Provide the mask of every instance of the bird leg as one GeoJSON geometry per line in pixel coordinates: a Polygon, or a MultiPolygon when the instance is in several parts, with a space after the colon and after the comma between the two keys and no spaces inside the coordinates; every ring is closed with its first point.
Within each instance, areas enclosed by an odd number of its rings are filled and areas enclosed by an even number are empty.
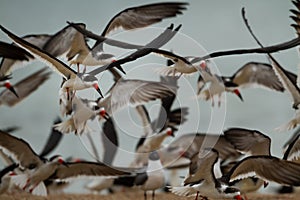
{"type": "Polygon", "coordinates": [[[30,179],[28,178],[25,185],[22,189],[23,190],[27,190],[25,189],[29,186],[30,180],[30,179]]]}
{"type": "Polygon", "coordinates": [[[218,107],[222,106],[221,105],[221,94],[219,94],[218,97],[218,107]]]}
{"type": "Polygon", "coordinates": [[[212,103],[212,107],[214,107],[215,103],[214,102],[214,96],[212,96],[211,99],[212,103]]]}
{"type": "Polygon", "coordinates": [[[198,200],[199,191],[198,190],[196,196],[195,200],[198,200]]]}
{"type": "Polygon", "coordinates": [[[29,191],[31,194],[33,190],[37,187],[38,183],[34,185],[32,185],[34,186],[30,188],[29,191]]]}
{"type": "Polygon", "coordinates": [[[78,62],[77,65],[77,73],[80,73],[80,67],[78,62]]]}
{"type": "Polygon", "coordinates": [[[152,200],[154,200],[155,194],[155,190],[153,190],[152,193],[152,200]]]}
{"type": "Polygon", "coordinates": [[[144,200],[147,200],[147,194],[145,190],[144,193],[144,200]]]}

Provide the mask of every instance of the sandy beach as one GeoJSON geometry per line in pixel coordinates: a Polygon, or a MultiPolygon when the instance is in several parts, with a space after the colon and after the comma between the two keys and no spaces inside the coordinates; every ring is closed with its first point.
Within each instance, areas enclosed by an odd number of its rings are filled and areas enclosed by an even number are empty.
{"type": "MultiPolygon", "coordinates": [[[[125,193],[119,193],[108,195],[94,195],[88,194],[84,195],[76,194],[71,194],[51,195],[47,196],[49,197],[44,197],[34,196],[26,193],[18,194],[4,194],[0,196],[0,200],[46,200],[44,199],[55,200],[59,199],[62,200],[99,200],[97,199],[106,200],[139,200],[144,199],[143,192],[127,192],[125,193]]],[[[282,194],[278,195],[262,194],[258,194],[253,193],[253,194],[247,194],[248,200],[295,200],[300,198],[297,194],[282,194]]],[[[155,199],[158,200],[166,199],[171,200],[193,200],[196,198],[194,197],[180,197],[170,193],[157,193],[155,199]]],[[[147,199],[151,199],[151,194],[149,193],[147,199]]]]}

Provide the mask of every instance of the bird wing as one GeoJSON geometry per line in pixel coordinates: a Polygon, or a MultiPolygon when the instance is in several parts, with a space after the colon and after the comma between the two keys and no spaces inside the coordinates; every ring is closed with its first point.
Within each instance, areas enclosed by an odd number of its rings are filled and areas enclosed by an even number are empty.
{"type": "Polygon", "coordinates": [[[81,27],[80,24],[69,22],[68,22],[70,26],[74,27],[75,29],[87,37],[92,39],[97,40],[98,43],[105,43],[109,45],[126,49],[136,49],[141,48],[144,46],[142,45],[137,45],[124,42],[108,38],[104,37],[105,36],[98,35],[90,31],[85,28],[81,27]]]}
{"type": "Polygon", "coordinates": [[[56,173],[50,178],[54,179],[65,180],[73,178],[76,178],[80,176],[86,177],[103,176],[116,176],[127,175],[131,174],[127,171],[120,170],[117,168],[111,167],[106,165],[102,163],[90,162],[76,162],[72,163],[66,163],[66,165],[60,165],[56,171],[56,173]]]}
{"type": "Polygon", "coordinates": [[[0,41],[0,56],[6,58],[14,59],[19,60],[24,60],[29,61],[29,58],[33,59],[34,57],[29,53],[23,49],[19,47],[12,44],[7,43],[2,41],[0,41]]]}
{"type": "Polygon", "coordinates": [[[206,133],[208,134],[200,133],[192,133],[188,134],[185,134],[179,137],[170,144],[168,148],[180,147],[185,150],[185,156],[189,158],[190,158],[199,151],[200,148],[207,147],[212,147],[218,151],[220,159],[224,160],[230,158],[236,158],[242,155],[238,152],[237,152],[233,145],[229,142],[227,141],[223,135],[217,135],[206,133]],[[213,144],[213,146],[210,145],[213,144]]]}
{"type": "MultiPolygon", "coordinates": [[[[284,91],[284,87],[276,75],[271,65],[267,64],[268,63],[249,62],[240,68],[232,77],[232,82],[240,86],[241,87],[250,87],[263,86],[273,90],[280,91],[284,91]]],[[[289,73],[289,77],[293,77],[294,81],[296,81],[296,75],[290,72],[285,71],[288,75],[289,73]]]]}
{"type": "MultiPolygon", "coordinates": [[[[57,147],[61,140],[63,136],[63,134],[62,133],[58,131],[53,127],[45,145],[43,149],[39,155],[41,156],[39,157],[44,157],[48,155],[50,153],[57,147]]],[[[60,118],[58,117],[54,122],[53,124],[56,124],[62,122],[60,118]]]]}
{"type": "Polygon", "coordinates": [[[112,113],[124,107],[129,105],[134,106],[146,103],[146,102],[167,96],[168,95],[172,94],[175,89],[173,86],[169,86],[158,82],[138,80],[121,80],[116,83],[114,88],[112,89],[110,94],[101,101],[99,103],[99,107],[105,107],[108,113],[112,113]]]}
{"type": "MultiPolygon", "coordinates": [[[[85,51],[88,51],[87,45],[86,45],[84,37],[74,28],[72,26],[68,25],[69,26],[66,26],[61,30],[54,34],[46,43],[43,47],[42,49],[50,54],[54,57],[59,57],[67,53],[70,58],[70,53],[68,53],[72,51],[74,47],[78,48],[82,46],[85,51]],[[80,43],[81,45],[78,44],[80,43]]],[[[82,28],[86,26],[85,25],[81,23],[77,25],[82,28]]]]}
{"type": "Polygon", "coordinates": [[[300,177],[299,175],[300,165],[296,163],[290,161],[282,160],[278,158],[270,156],[251,156],[247,157],[234,166],[231,171],[228,175],[230,182],[236,180],[243,179],[248,177],[255,176],[268,181],[273,181],[280,184],[286,185],[290,185],[299,186],[300,184],[300,177]]]}
{"type": "MultiPolygon", "coordinates": [[[[107,69],[109,69],[113,67],[119,67],[123,64],[128,63],[126,62],[131,62],[147,55],[154,52],[154,53],[168,55],[168,56],[172,56],[172,58],[180,58],[187,62],[185,59],[168,51],[156,49],[159,48],[165,44],[173,38],[180,28],[182,26],[180,25],[176,28],[173,31],[173,27],[172,23],[170,27],[169,27],[163,32],[158,36],[141,48],[140,48],[134,52],[127,56],[109,64],[100,67],[96,69],[89,72],[89,74],[94,75],[96,75],[102,72],[107,69]]],[[[93,51],[97,51],[97,48],[94,48],[93,51]]]]}
{"type": "Polygon", "coordinates": [[[17,36],[2,26],[0,26],[0,29],[8,35],[12,40],[23,48],[27,51],[28,51],[43,62],[44,62],[55,71],[66,79],[72,78],[76,76],[77,73],[69,67],[64,63],[58,59],[34,45],[17,36]]]}
{"type": "Polygon", "coordinates": [[[20,164],[22,167],[31,169],[39,166],[42,164],[42,160],[39,157],[33,150],[27,142],[22,139],[18,138],[0,130],[0,139],[1,137],[0,144],[0,149],[2,149],[4,153],[11,157],[15,160],[15,162],[20,164]]]}
{"type": "Polygon", "coordinates": [[[37,89],[49,78],[50,74],[51,73],[46,71],[47,67],[42,69],[34,73],[22,80],[15,84],[14,87],[19,97],[17,97],[8,90],[4,90],[0,95],[0,103],[7,105],[11,107],[15,105],[21,101],[37,89]]]}
{"type": "Polygon", "coordinates": [[[195,182],[199,182],[199,180],[203,180],[203,179],[208,183],[215,183],[215,177],[213,168],[218,159],[218,153],[216,150],[212,149],[204,149],[198,153],[194,155],[191,161],[189,169],[189,175],[184,181],[184,185],[187,185],[195,182]]]}
{"type": "Polygon", "coordinates": [[[224,132],[225,137],[236,149],[244,154],[257,155],[270,155],[270,147],[271,139],[267,136],[260,132],[256,130],[252,130],[240,128],[232,128],[225,131],[224,132]]]}
{"type": "Polygon", "coordinates": [[[117,132],[115,128],[114,123],[112,118],[108,118],[104,123],[102,127],[103,133],[102,135],[101,133],[102,138],[102,142],[104,149],[103,163],[107,164],[107,165],[111,166],[112,163],[117,152],[119,145],[117,132]]]}
{"type": "Polygon", "coordinates": [[[300,8],[300,4],[299,0],[296,0],[292,1],[292,2],[297,9],[298,10],[291,9],[290,12],[295,15],[291,16],[290,17],[294,20],[295,24],[291,24],[292,28],[293,26],[296,31],[296,33],[299,37],[300,35],[300,11],[299,13],[300,8]]]}
{"type": "MultiPolygon", "coordinates": [[[[3,58],[5,59],[2,59],[0,67],[0,76],[4,76],[7,75],[17,68],[25,65],[25,62],[19,63],[18,60],[7,58],[3,58]]],[[[45,44],[51,37],[51,35],[41,34],[37,35],[29,35],[22,37],[23,39],[32,44],[40,48],[42,48],[45,44]]],[[[32,56],[31,53],[30,55],[32,56]]],[[[31,58],[30,61],[32,60],[31,58]]],[[[29,63],[28,61],[27,63],[29,63]]]]}
{"type": "Polygon", "coordinates": [[[151,4],[140,6],[128,8],[120,12],[113,17],[106,26],[104,30],[101,35],[105,36],[114,30],[120,27],[126,30],[128,30],[145,27],[161,21],[166,18],[174,17],[179,14],[183,14],[181,12],[187,8],[185,6],[189,3],[171,2],[169,3],[159,3],[151,4]]]}
{"type": "Polygon", "coordinates": [[[292,81],[287,74],[283,67],[269,54],[268,55],[272,62],[272,67],[279,79],[292,98],[294,105],[294,107],[297,107],[300,102],[300,91],[296,84],[292,82],[292,81]]]}
{"type": "Polygon", "coordinates": [[[298,136],[294,137],[293,141],[291,141],[286,150],[283,157],[284,160],[297,161],[299,161],[300,155],[300,142],[299,138],[300,136],[298,133],[298,136]]]}

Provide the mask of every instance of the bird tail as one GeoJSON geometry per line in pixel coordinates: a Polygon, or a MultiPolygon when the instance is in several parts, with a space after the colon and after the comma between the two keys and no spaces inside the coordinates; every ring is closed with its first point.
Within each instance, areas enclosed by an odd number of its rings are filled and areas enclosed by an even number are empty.
{"type": "Polygon", "coordinates": [[[26,174],[20,174],[12,176],[11,177],[11,181],[12,183],[20,188],[24,188],[25,187],[27,183],[28,177],[26,174]]]}
{"type": "Polygon", "coordinates": [[[169,189],[171,192],[179,196],[191,196],[196,194],[197,192],[196,190],[188,186],[178,186],[176,187],[170,186],[169,189]]]}
{"type": "Polygon", "coordinates": [[[34,187],[32,191],[29,191],[34,195],[43,196],[47,196],[47,190],[45,185],[44,182],[40,182],[36,187],[34,187]]]}
{"type": "Polygon", "coordinates": [[[299,122],[298,123],[297,119],[293,119],[287,123],[280,126],[274,129],[277,131],[281,132],[293,129],[297,126],[299,122]]]}
{"type": "Polygon", "coordinates": [[[56,129],[55,130],[62,132],[60,133],[66,133],[64,134],[69,133],[75,131],[75,127],[73,118],[71,118],[67,120],[57,124],[56,124],[52,126],[56,129]]]}

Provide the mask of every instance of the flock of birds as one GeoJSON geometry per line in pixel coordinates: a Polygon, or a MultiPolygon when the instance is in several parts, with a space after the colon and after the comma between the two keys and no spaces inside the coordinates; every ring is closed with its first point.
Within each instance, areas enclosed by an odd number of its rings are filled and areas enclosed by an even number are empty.
{"type": "Polygon", "coordinates": [[[253,33],[243,12],[244,21],[260,48],[217,52],[201,57],[179,55],[160,48],[174,38],[182,25],[176,27],[172,24],[146,45],[138,45],[112,39],[108,37],[113,30],[120,28],[127,30],[146,27],[165,19],[175,17],[187,9],[188,3],[176,2],[165,2],[128,8],[120,12],[111,19],[99,36],[85,29],[85,24],[68,22],[67,26],[53,35],[31,35],[20,37],[0,25],[0,29],[15,43],[0,42],[0,54],[3,58],[0,67],[0,86],[7,88],[0,95],[0,103],[10,107],[19,103],[42,85],[50,76],[49,67],[63,78],[58,95],[62,120],[55,120],[49,139],[41,153],[35,152],[26,141],[11,134],[14,129],[0,130],[0,154],[7,165],[0,173],[0,193],[16,191],[24,191],[37,195],[44,195],[61,190],[67,186],[69,181],[82,177],[92,177],[96,178],[85,187],[92,191],[98,191],[118,186],[142,189],[147,199],[147,191],[153,191],[152,198],[154,198],[155,190],[166,187],[165,170],[175,171],[180,168],[189,168],[188,173],[181,185],[168,185],[169,191],[181,196],[199,195],[203,199],[239,199],[247,198],[246,193],[255,191],[271,182],[282,184],[285,189],[300,185],[300,174],[299,153],[300,143],[298,131],[285,146],[285,152],[282,158],[272,156],[270,152],[271,141],[269,137],[259,131],[239,128],[230,128],[220,135],[205,133],[186,134],[176,138],[174,135],[180,125],[187,121],[188,107],[172,109],[172,105],[179,91],[178,80],[185,74],[199,73],[198,86],[198,96],[203,99],[212,101],[214,107],[216,96],[220,107],[222,94],[228,92],[235,94],[243,101],[239,89],[260,86],[281,92],[286,91],[291,95],[296,114],[295,118],[277,129],[286,130],[295,128],[300,122],[300,103],[299,76],[285,70],[270,53],[298,46],[300,41],[300,0],[294,0],[295,9],[291,10],[294,27],[297,33],[297,38],[282,44],[264,47],[253,33]],[[134,106],[143,123],[144,133],[136,146],[136,155],[129,167],[112,166],[113,161],[119,145],[118,134],[114,125],[113,113],[129,105],[134,106]],[[64,159],[60,156],[47,157],[56,147],[64,134],[73,132],[77,135],[89,134],[90,130],[88,122],[97,119],[102,122],[102,144],[104,149],[103,156],[99,155],[92,138],[89,139],[95,155],[95,162],[81,159],[64,159]],[[142,58],[151,53],[167,58],[167,66],[162,70],[159,82],[134,79],[124,79],[121,75],[126,73],[122,65],[142,58]],[[230,77],[220,76],[211,72],[209,60],[215,57],[247,53],[266,53],[271,63],[248,62],[230,77]],[[35,59],[48,65],[13,85],[9,82],[18,66],[24,65],[35,59]],[[114,83],[107,94],[103,95],[98,83],[99,74],[109,72],[114,76],[114,83]],[[151,120],[144,104],[157,99],[161,99],[161,108],[157,120],[151,120]],[[135,50],[130,54],[119,59],[104,51],[104,44],[119,48],[135,50]],[[93,88],[100,94],[98,99],[84,99],[75,91],[93,88]],[[167,137],[175,137],[169,145],[163,147],[163,142],[167,137]],[[91,48],[87,43],[87,38],[95,40],[95,44],[91,48]],[[213,146],[207,146],[209,140],[216,142],[213,146]],[[67,58],[68,64],[60,58],[67,58]]]}

